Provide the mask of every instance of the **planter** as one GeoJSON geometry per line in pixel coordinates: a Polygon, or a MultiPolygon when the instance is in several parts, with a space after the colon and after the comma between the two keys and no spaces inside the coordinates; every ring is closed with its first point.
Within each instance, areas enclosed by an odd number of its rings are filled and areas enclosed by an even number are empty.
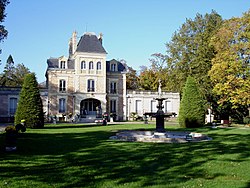
{"type": "Polygon", "coordinates": [[[18,133],[17,129],[13,126],[7,126],[5,129],[5,150],[8,151],[15,151],[16,149],[17,141],[18,133]]]}
{"type": "Polygon", "coordinates": [[[17,147],[16,148],[17,144],[17,137],[18,137],[17,133],[5,133],[5,150],[8,151],[15,151],[17,147]]]}

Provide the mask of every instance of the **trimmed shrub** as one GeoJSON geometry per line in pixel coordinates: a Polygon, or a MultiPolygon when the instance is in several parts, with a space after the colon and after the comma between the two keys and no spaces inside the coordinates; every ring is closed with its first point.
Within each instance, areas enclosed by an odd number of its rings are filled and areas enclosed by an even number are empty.
{"type": "Polygon", "coordinates": [[[19,99],[17,108],[15,116],[15,125],[22,123],[20,122],[24,120],[25,120],[26,126],[26,127],[35,128],[42,128],[44,125],[44,118],[42,101],[41,99],[37,81],[34,73],[30,73],[32,74],[27,74],[24,79],[24,81],[20,94],[20,99],[19,99]]]}
{"type": "Polygon", "coordinates": [[[243,123],[246,124],[250,124],[250,117],[244,117],[243,119],[243,123]]]}
{"type": "Polygon", "coordinates": [[[186,81],[185,87],[183,88],[182,97],[180,105],[179,114],[178,120],[181,127],[191,128],[194,127],[200,127],[204,125],[205,121],[205,111],[206,113],[205,107],[205,103],[194,78],[190,76],[189,76],[186,81]]]}

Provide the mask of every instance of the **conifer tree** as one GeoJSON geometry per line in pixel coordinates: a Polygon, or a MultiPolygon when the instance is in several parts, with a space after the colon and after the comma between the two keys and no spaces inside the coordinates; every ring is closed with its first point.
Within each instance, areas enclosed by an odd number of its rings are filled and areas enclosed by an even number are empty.
{"type": "Polygon", "coordinates": [[[204,125],[205,117],[205,104],[204,99],[203,99],[198,87],[197,86],[196,81],[193,77],[189,76],[186,81],[185,87],[184,87],[183,91],[182,96],[179,113],[179,118],[178,118],[180,126],[189,128],[192,127],[199,127],[203,125],[204,125]]]}
{"type": "Polygon", "coordinates": [[[30,73],[25,76],[23,85],[20,94],[20,98],[18,104],[17,110],[15,116],[15,124],[18,124],[24,119],[26,123],[26,126],[32,128],[42,128],[44,125],[44,121],[42,101],[41,99],[37,81],[34,73],[30,73]]]}

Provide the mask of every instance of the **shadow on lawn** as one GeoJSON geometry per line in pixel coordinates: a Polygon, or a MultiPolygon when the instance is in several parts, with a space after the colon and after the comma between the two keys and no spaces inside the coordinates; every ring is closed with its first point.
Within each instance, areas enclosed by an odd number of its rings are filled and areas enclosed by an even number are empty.
{"type": "Polygon", "coordinates": [[[217,155],[232,154],[240,154],[236,160],[242,161],[249,157],[249,135],[226,134],[226,139],[215,133],[212,136],[214,140],[209,142],[178,144],[162,144],[144,143],[122,142],[111,141],[107,139],[114,133],[103,131],[94,131],[96,132],[73,133],[39,134],[30,133],[24,134],[19,138],[18,152],[11,154],[0,154],[0,160],[9,164],[1,167],[0,176],[2,179],[23,180],[35,182],[42,182],[48,185],[56,185],[60,187],[97,187],[106,183],[113,186],[121,186],[127,183],[136,183],[139,187],[155,185],[168,186],[176,186],[180,183],[200,178],[205,179],[214,179],[225,174],[217,173],[207,175],[202,166],[209,161],[216,160],[217,155]],[[224,140],[235,140],[232,144],[224,144],[224,140]]]}
{"type": "Polygon", "coordinates": [[[66,124],[51,125],[51,124],[48,126],[46,126],[42,129],[64,129],[71,128],[69,129],[76,128],[88,128],[95,127],[99,126],[93,123],[85,124],[72,124],[74,125],[70,124],[68,124],[64,123],[66,124]]]}

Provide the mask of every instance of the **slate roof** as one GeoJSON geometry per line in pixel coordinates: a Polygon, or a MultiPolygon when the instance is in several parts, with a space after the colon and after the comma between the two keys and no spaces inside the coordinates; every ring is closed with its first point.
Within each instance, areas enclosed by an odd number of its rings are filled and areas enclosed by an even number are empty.
{"type": "Polygon", "coordinates": [[[58,62],[58,58],[49,58],[51,59],[47,59],[47,62],[48,68],[58,68],[58,64],[59,66],[58,62]]]}
{"type": "Polygon", "coordinates": [[[81,38],[77,46],[76,52],[80,52],[97,53],[107,53],[103,47],[101,43],[98,39],[96,35],[93,33],[85,33],[81,38]]]}
{"type": "Polygon", "coordinates": [[[109,61],[106,61],[106,71],[108,72],[112,72],[114,71],[110,71],[110,64],[113,63],[117,63],[118,72],[126,72],[127,70],[127,66],[118,61],[114,59],[113,59],[109,61]]]}
{"type": "MultiPolygon", "coordinates": [[[[48,68],[60,68],[58,67],[59,65],[59,59],[57,58],[49,58],[51,59],[47,59],[47,62],[48,68]]],[[[75,61],[72,59],[68,59],[68,63],[67,61],[68,65],[67,63],[68,69],[74,69],[75,67],[75,61]]]]}

